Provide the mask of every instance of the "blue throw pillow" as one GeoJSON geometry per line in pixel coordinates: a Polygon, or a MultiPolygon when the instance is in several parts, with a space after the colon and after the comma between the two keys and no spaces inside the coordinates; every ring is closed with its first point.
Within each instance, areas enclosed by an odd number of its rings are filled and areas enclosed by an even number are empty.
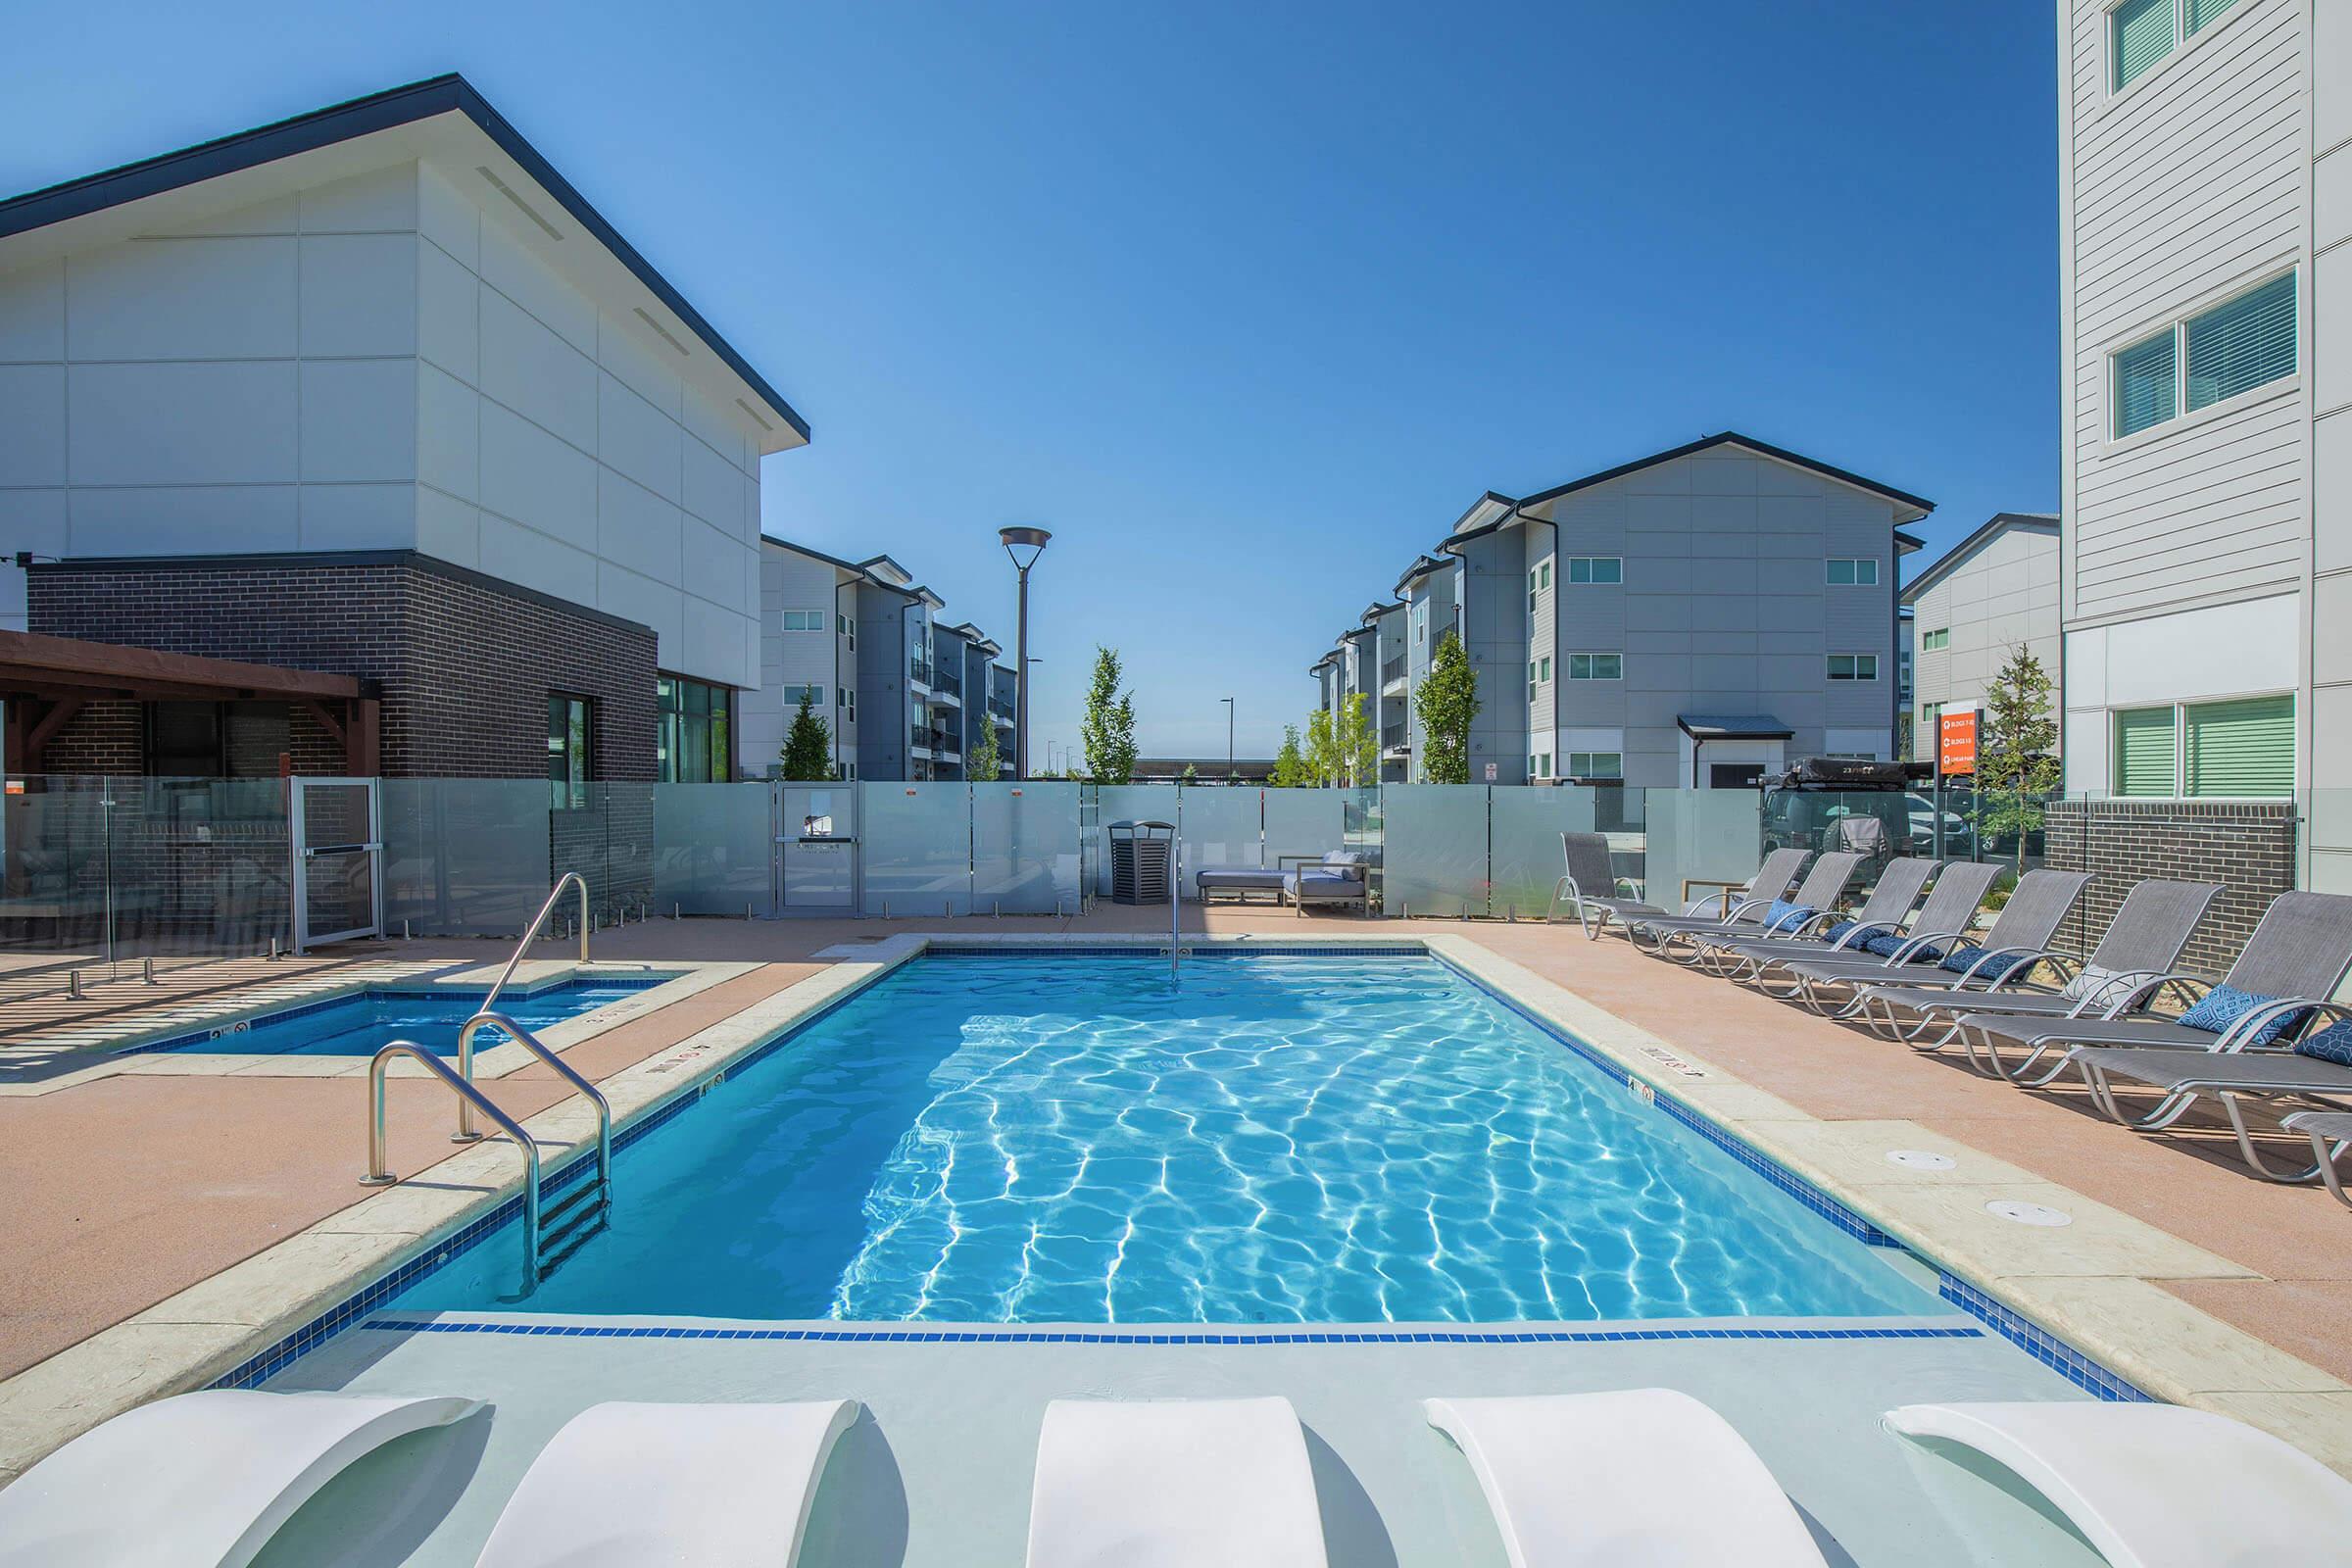
{"type": "MultiPolygon", "coordinates": [[[[2220,1035],[2248,1013],[2279,999],[2247,993],[2226,985],[2217,985],[2177,1020],[2182,1025],[2220,1035]]],[[[2271,1044],[2303,1019],[2304,1009],[2281,1014],[2259,1027],[2242,1045],[2259,1047],[2271,1044]]]]}
{"type": "Polygon", "coordinates": [[[1825,930],[1822,939],[1834,945],[1856,928],[1858,922],[1847,920],[1841,920],[1834,923],[1825,930]]]}
{"type": "Polygon", "coordinates": [[[1863,939],[1862,947],[1870,953],[1891,957],[1903,947],[1907,939],[1898,932],[1882,932],[1863,939]]]}
{"type": "Polygon", "coordinates": [[[1789,933],[1819,912],[1807,906],[1783,900],[1774,900],[1771,904],[1764,922],[1768,929],[1784,934],[1789,933]]]}
{"type": "MultiPolygon", "coordinates": [[[[1989,983],[2003,979],[2012,973],[2035,961],[2032,955],[2016,955],[1992,960],[1977,972],[1977,979],[1989,983]]],[[[1941,968],[1964,975],[1973,964],[1984,956],[1988,950],[1978,946],[1959,946],[1941,960],[1941,968]]]]}
{"type": "Polygon", "coordinates": [[[2352,1020],[2335,1022],[2296,1043],[2295,1051],[2300,1054],[2347,1066],[2352,1066],[2352,1020]]]}

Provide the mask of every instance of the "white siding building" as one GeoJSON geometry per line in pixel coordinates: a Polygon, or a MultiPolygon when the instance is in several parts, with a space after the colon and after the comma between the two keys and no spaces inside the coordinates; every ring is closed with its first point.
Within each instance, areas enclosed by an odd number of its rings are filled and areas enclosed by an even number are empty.
{"type": "Polygon", "coordinates": [[[2059,593],[2061,530],[2057,516],[2002,512],[1968,536],[1905,587],[1902,595],[1915,644],[1913,679],[1915,760],[1933,760],[1940,713],[1946,709],[1983,705],[1999,671],[2018,649],[2033,654],[2055,688],[2062,672],[2059,593]]]}

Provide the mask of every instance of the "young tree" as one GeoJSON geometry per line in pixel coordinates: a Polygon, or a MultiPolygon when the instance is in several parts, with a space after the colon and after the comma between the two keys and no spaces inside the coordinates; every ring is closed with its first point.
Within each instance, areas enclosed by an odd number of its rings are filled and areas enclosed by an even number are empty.
{"type": "Polygon", "coordinates": [[[1099,645],[1082,724],[1082,737],[1088,771],[1097,783],[1124,784],[1130,782],[1137,758],[1131,694],[1119,691],[1122,667],[1117,652],[1099,645]]]}
{"type": "Polygon", "coordinates": [[[1274,787],[1295,788],[1307,786],[1310,782],[1306,760],[1301,748],[1300,733],[1298,725],[1286,725],[1284,742],[1275,760],[1269,783],[1274,787]]]}
{"type": "Polygon", "coordinates": [[[1180,784],[1196,785],[1200,782],[1198,770],[1195,763],[1188,761],[1179,780],[1180,784]]]}
{"type": "Polygon", "coordinates": [[[809,694],[805,690],[782,752],[783,777],[795,781],[825,781],[833,777],[830,726],[813,712],[809,694]]]}
{"type": "Polygon", "coordinates": [[[1378,783],[1378,741],[1368,714],[1364,695],[1360,692],[1348,694],[1334,727],[1334,743],[1341,781],[1348,787],[1366,788],[1378,783]]]}
{"type": "Polygon", "coordinates": [[[1339,771],[1339,758],[1332,712],[1328,710],[1318,710],[1311,714],[1307,725],[1304,760],[1307,782],[1312,786],[1328,787],[1336,783],[1339,771]]]}
{"type": "Polygon", "coordinates": [[[1469,783],[1469,739],[1472,722],[1482,706],[1477,694],[1477,678],[1458,637],[1449,629],[1443,635],[1433,657],[1430,671],[1414,695],[1414,707],[1424,729],[1426,750],[1424,768],[1428,781],[1438,783],[1469,783]]]}
{"type": "Polygon", "coordinates": [[[2027,835],[2044,825],[2041,798],[2059,789],[2060,765],[2054,754],[2059,736],[2052,710],[2053,684],[2030,649],[2016,648],[1987,690],[1977,758],[1978,831],[1982,834],[2017,834],[2017,871],[2023,875],[2027,835]]]}
{"type": "Polygon", "coordinates": [[[975,781],[996,782],[1000,780],[1002,760],[995,722],[985,713],[979,715],[980,736],[966,756],[966,773],[968,778],[975,781]]]}

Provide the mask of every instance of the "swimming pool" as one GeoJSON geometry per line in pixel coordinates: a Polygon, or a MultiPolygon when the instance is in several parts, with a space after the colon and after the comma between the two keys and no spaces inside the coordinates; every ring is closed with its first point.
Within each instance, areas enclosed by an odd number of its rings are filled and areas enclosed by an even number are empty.
{"type": "MultiPolygon", "coordinates": [[[[478,1010],[487,990],[431,990],[384,987],[305,1004],[253,1018],[138,1045],[132,1051],[246,1054],[369,1056],[393,1040],[409,1040],[441,1055],[455,1055],[461,1026],[478,1010]]],[[[575,979],[526,993],[503,993],[499,1010],[533,1032],[638,994],[675,977],[672,973],[651,973],[575,979]]],[[[487,1031],[476,1040],[476,1054],[504,1042],[504,1035],[487,1031]]]]}
{"type": "MultiPolygon", "coordinates": [[[[1935,1298],[1873,1250],[1655,1106],[1449,967],[1429,956],[1200,956],[1172,988],[1161,958],[1029,954],[927,956],[905,964],[726,1080],[616,1157],[612,1222],[528,1298],[531,1312],[989,1322],[1496,1322],[1747,1316],[1874,1316],[1938,1311],[1935,1298]]],[[[414,1283],[390,1304],[403,1308],[498,1310],[514,1282],[512,1226],[414,1283]]]]}

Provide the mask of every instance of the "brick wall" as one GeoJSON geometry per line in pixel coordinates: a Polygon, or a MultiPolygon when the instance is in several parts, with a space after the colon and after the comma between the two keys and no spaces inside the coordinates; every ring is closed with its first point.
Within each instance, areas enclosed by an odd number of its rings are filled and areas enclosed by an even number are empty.
{"type": "MultiPolygon", "coordinates": [[[[555,690],[587,696],[593,708],[594,775],[601,780],[650,780],[655,774],[656,638],[651,629],[559,604],[414,555],[375,555],[347,561],[221,560],[122,564],[73,562],[38,565],[27,575],[30,631],[359,676],[382,686],[382,770],[386,776],[540,777],[546,773],[546,699],[555,690]]],[[[123,705],[93,705],[51,741],[52,770],[144,772],[143,749],[126,760],[123,705]]],[[[305,771],[314,754],[297,726],[294,749],[305,771]]]]}
{"type": "Polygon", "coordinates": [[[2180,967],[2217,977],[2228,968],[2275,896],[2295,886],[2297,818],[2291,803],[2110,800],[2057,802],[2046,808],[2045,864],[2099,873],[2084,893],[2080,914],[2092,939],[2105,930],[2132,882],[2150,877],[2221,882],[2224,887],[2181,957],[2180,967]]]}

